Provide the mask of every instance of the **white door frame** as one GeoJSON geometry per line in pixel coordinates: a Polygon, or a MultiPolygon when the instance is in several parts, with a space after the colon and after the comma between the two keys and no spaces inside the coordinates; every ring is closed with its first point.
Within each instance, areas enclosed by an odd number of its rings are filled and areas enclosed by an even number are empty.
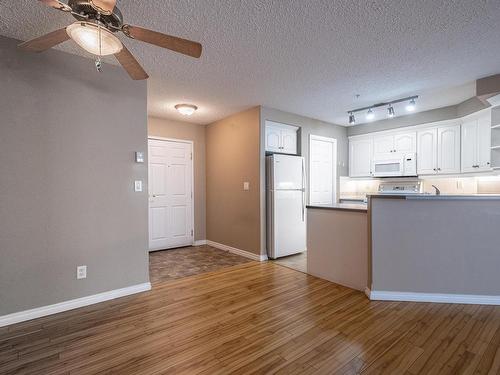
{"type": "Polygon", "coordinates": [[[332,163],[333,167],[332,190],[332,202],[335,203],[337,202],[337,170],[337,139],[329,137],[320,136],[311,134],[309,136],[309,187],[308,185],[309,191],[309,202],[311,205],[311,197],[312,191],[311,187],[312,185],[311,181],[312,173],[312,158],[311,145],[313,140],[317,140],[322,141],[329,142],[333,144],[333,149],[332,156],[333,158],[332,163]]]}
{"type": "MultiPolygon", "coordinates": [[[[163,137],[155,136],[148,136],[148,152],[149,150],[149,140],[154,140],[174,142],[190,144],[191,146],[191,180],[192,178],[191,191],[192,200],[191,209],[191,225],[193,232],[192,241],[192,245],[196,244],[195,243],[196,230],[195,229],[195,221],[194,217],[195,209],[194,182],[195,184],[194,173],[194,156],[195,158],[194,149],[194,143],[192,140],[188,140],[172,138],[163,137]]],[[[149,232],[149,195],[148,197],[148,234],[149,232]]],[[[149,172],[149,153],[148,155],[148,174],[149,172]]],[[[153,250],[149,250],[149,238],[148,240],[148,251],[155,251],[153,250]]],[[[149,173],[148,175],[148,182],[149,180],[149,173]]]]}

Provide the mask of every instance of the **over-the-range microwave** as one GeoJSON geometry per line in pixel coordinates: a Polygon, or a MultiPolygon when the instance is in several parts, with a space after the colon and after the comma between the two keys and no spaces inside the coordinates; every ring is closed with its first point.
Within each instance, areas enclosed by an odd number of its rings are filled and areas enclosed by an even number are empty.
{"type": "Polygon", "coordinates": [[[406,154],[400,154],[398,158],[375,160],[374,159],[373,164],[372,173],[374,177],[386,177],[409,176],[417,176],[416,159],[416,153],[408,153],[406,154]]]}

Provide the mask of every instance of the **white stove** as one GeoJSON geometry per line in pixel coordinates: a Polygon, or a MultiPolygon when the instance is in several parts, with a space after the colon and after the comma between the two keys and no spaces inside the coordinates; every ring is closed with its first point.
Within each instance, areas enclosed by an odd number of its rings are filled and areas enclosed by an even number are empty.
{"type": "Polygon", "coordinates": [[[379,186],[378,194],[397,195],[423,194],[423,184],[419,181],[390,181],[392,182],[386,181],[388,182],[381,182],[379,186]]]}

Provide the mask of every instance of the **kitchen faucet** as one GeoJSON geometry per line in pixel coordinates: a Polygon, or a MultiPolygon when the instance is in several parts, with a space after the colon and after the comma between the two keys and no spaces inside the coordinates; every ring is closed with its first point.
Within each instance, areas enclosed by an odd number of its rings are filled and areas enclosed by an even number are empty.
{"type": "Polygon", "coordinates": [[[435,188],[435,193],[436,195],[440,195],[441,193],[440,189],[436,186],[434,185],[431,186],[435,188]]]}

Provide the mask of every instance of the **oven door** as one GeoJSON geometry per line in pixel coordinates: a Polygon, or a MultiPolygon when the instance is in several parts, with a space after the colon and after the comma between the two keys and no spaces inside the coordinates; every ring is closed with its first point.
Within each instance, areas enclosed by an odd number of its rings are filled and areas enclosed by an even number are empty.
{"type": "Polygon", "coordinates": [[[373,177],[386,177],[403,176],[404,172],[404,162],[402,157],[401,159],[379,160],[375,160],[373,163],[373,177]]]}

